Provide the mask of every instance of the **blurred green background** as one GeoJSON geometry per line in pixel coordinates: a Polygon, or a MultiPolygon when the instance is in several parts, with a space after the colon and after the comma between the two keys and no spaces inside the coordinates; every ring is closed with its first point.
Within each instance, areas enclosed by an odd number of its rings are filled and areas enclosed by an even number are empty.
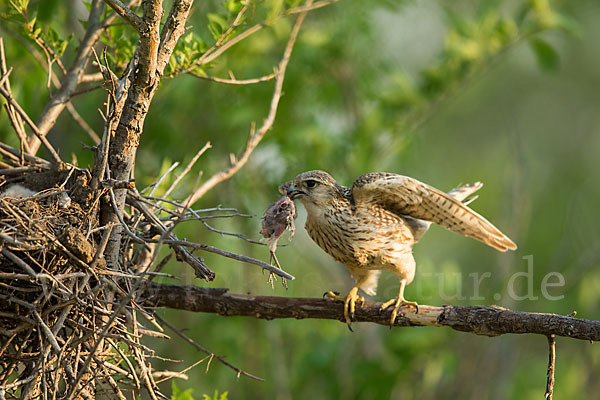
{"type": "MultiPolygon", "coordinates": [[[[481,181],[485,184],[472,208],[489,218],[519,245],[518,251],[503,255],[481,244],[434,227],[414,249],[417,266],[415,282],[406,289],[407,298],[423,304],[496,304],[518,310],[568,314],[577,309],[578,317],[600,320],[600,51],[600,3],[594,0],[566,1],[376,1],[344,0],[309,14],[296,43],[275,125],[240,172],[196,202],[197,209],[222,205],[256,217],[215,220],[213,226],[259,240],[260,218],[267,205],[278,198],[277,185],[308,169],[324,169],[346,186],[363,172],[386,171],[409,175],[446,191],[461,183],[481,181]],[[564,285],[542,292],[543,278],[553,271],[564,276],[564,285]],[[472,283],[488,271],[490,275],[477,287],[472,283]],[[530,271],[530,276],[515,278],[515,273],[530,271]]],[[[353,334],[338,321],[288,320],[267,321],[165,310],[160,313],[198,342],[242,369],[266,379],[266,383],[252,381],[213,361],[207,372],[205,363],[188,372],[190,380],[176,382],[181,390],[192,389],[194,397],[228,391],[228,399],[443,399],[542,399],[546,384],[547,344],[543,336],[482,337],[441,328],[389,328],[357,323],[353,334]]],[[[154,181],[176,160],[186,164],[208,140],[213,145],[172,197],[182,200],[194,185],[200,169],[205,179],[228,165],[228,153],[241,153],[252,121],[260,124],[267,113],[273,82],[247,86],[222,85],[187,76],[164,79],[147,117],[136,164],[136,179],[140,188],[154,181]]],[[[287,290],[278,283],[272,290],[259,268],[206,253],[206,261],[218,276],[211,284],[194,278],[188,266],[173,262],[166,268],[185,284],[229,288],[233,292],[283,296],[318,297],[328,290],[346,292],[353,284],[346,271],[313,243],[302,227],[305,214],[301,206],[295,238],[276,253],[284,268],[296,277],[287,290]]],[[[225,78],[230,68],[239,79],[269,74],[280,58],[294,19],[284,17],[235,47],[201,73],[225,78]]],[[[555,398],[595,398],[600,390],[600,350],[587,342],[558,338],[555,398]]],[[[45,72],[23,47],[18,21],[1,19],[13,93],[31,116],[39,115],[48,98],[45,72]]],[[[71,61],[85,12],[79,1],[32,0],[29,8],[44,28],[51,24],[62,38],[76,32],[63,57],[71,61]]],[[[91,153],[80,146],[91,141],[65,112],[49,136],[66,160],[73,153],[81,167],[91,165],[91,153]]],[[[179,225],[177,235],[268,261],[267,248],[210,232],[195,221],[179,225]]],[[[156,359],[156,366],[180,370],[204,356],[176,337],[169,341],[148,340],[159,356],[184,361],[172,364],[156,359]]],[[[208,13],[232,20],[220,2],[196,2],[190,24],[198,48],[212,45],[208,13]]],[[[106,95],[101,89],[74,99],[74,105],[99,135],[103,131],[99,112],[106,95]]],[[[253,23],[298,2],[270,1],[256,3],[253,23]]],[[[398,278],[384,272],[376,300],[384,301],[396,295],[398,278]]],[[[0,139],[14,145],[18,144],[4,114],[0,118],[0,139]]],[[[132,37],[126,27],[112,36],[125,49],[132,37]]]]}

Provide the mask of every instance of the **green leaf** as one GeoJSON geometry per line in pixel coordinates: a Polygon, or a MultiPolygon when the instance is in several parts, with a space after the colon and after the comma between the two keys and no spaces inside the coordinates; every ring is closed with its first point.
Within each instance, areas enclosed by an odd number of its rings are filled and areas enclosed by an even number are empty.
{"type": "Polygon", "coordinates": [[[559,67],[560,58],[558,54],[554,48],[548,43],[542,39],[536,38],[531,41],[530,43],[535,54],[540,67],[546,70],[555,70],[559,67]]]}
{"type": "Polygon", "coordinates": [[[218,390],[215,390],[214,394],[212,397],[206,394],[203,394],[203,400],[227,400],[228,392],[226,391],[222,393],[221,392],[220,396],[218,390]]]}
{"type": "Polygon", "coordinates": [[[32,37],[38,37],[42,31],[42,28],[40,24],[36,21],[33,26],[32,29],[31,33],[32,37]]]}
{"type": "Polygon", "coordinates": [[[207,16],[209,23],[208,27],[211,33],[215,39],[219,39],[226,30],[228,26],[226,17],[220,14],[208,13],[207,16]]]}
{"type": "Polygon", "coordinates": [[[182,392],[178,387],[175,382],[176,381],[172,381],[172,393],[171,400],[194,400],[191,393],[192,393],[192,389],[188,389],[188,390],[182,392]]]}
{"type": "Polygon", "coordinates": [[[228,12],[232,14],[237,14],[240,10],[242,7],[242,1],[238,0],[227,0],[223,5],[225,9],[227,9],[228,12]]]}
{"type": "Polygon", "coordinates": [[[58,42],[60,39],[57,32],[50,26],[48,29],[47,34],[48,35],[47,39],[52,43],[58,42]]]}
{"type": "Polygon", "coordinates": [[[29,0],[10,0],[10,3],[12,7],[16,10],[21,13],[26,13],[29,5],[29,0]]]}

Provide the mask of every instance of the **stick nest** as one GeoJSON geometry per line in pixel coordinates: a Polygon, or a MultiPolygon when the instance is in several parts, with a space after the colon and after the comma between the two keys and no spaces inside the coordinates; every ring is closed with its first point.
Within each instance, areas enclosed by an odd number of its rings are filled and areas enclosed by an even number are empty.
{"type": "Polygon", "coordinates": [[[0,398],[92,398],[103,393],[109,398],[124,398],[129,387],[135,394],[145,387],[154,399],[160,396],[147,360],[154,352],[140,343],[142,335],[167,337],[161,333],[144,327],[138,322],[139,314],[159,331],[161,327],[153,320],[151,311],[136,303],[133,293],[142,286],[136,270],[136,250],[140,245],[124,239],[122,270],[107,269],[101,246],[104,239],[108,237],[107,227],[99,227],[98,216],[99,197],[95,199],[89,187],[90,174],[73,166],[52,169],[45,163],[30,162],[26,167],[17,166],[14,173],[7,166],[2,171],[0,192],[17,182],[37,193],[27,198],[0,197],[0,398]]]}

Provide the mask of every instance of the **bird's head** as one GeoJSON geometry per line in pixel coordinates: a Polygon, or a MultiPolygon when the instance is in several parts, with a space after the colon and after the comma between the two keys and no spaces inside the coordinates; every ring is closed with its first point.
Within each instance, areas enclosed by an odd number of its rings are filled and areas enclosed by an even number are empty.
{"type": "Polygon", "coordinates": [[[279,186],[279,193],[286,194],[292,199],[298,199],[308,208],[313,205],[322,207],[331,204],[332,200],[339,198],[343,195],[343,188],[337,184],[333,177],[326,172],[318,170],[301,173],[293,180],[285,183],[279,186]]]}

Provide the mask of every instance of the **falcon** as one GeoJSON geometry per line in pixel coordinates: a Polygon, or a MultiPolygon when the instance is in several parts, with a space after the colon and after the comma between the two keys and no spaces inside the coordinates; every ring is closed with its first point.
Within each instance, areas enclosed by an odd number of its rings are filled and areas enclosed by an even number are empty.
{"type": "MultiPolygon", "coordinates": [[[[451,231],[476,239],[499,251],[515,250],[517,246],[493,224],[467,206],[476,197],[466,198],[482,187],[481,183],[464,186],[446,193],[410,177],[389,173],[371,173],[363,175],[356,179],[350,188],[339,185],[329,173],[318,170],[301,173],[293,180],[280,185],[279,191],[293,199],[298,199],[304,206],[307,212],[305,228],[315,243],[348,269],[356,283],[344,299],[344,316],[350,330],[357,303],[364,300],[358,293],[359,288],[368,295],[375,295],[379,276],[382,270],[390,270],[401,280],[398,296],[382,304],[381,311],[393,306],[390,324],[393,325],[401,307],[414,307],[418,313],[418,304],[404,299],[404,288],[413,281],[415,274],[415,261],[412,254],[412,246],[419,241],[433,222],[451,231]]],[[[327,292],[328,297],[340,299],[332,292],[327,292]]]]}

